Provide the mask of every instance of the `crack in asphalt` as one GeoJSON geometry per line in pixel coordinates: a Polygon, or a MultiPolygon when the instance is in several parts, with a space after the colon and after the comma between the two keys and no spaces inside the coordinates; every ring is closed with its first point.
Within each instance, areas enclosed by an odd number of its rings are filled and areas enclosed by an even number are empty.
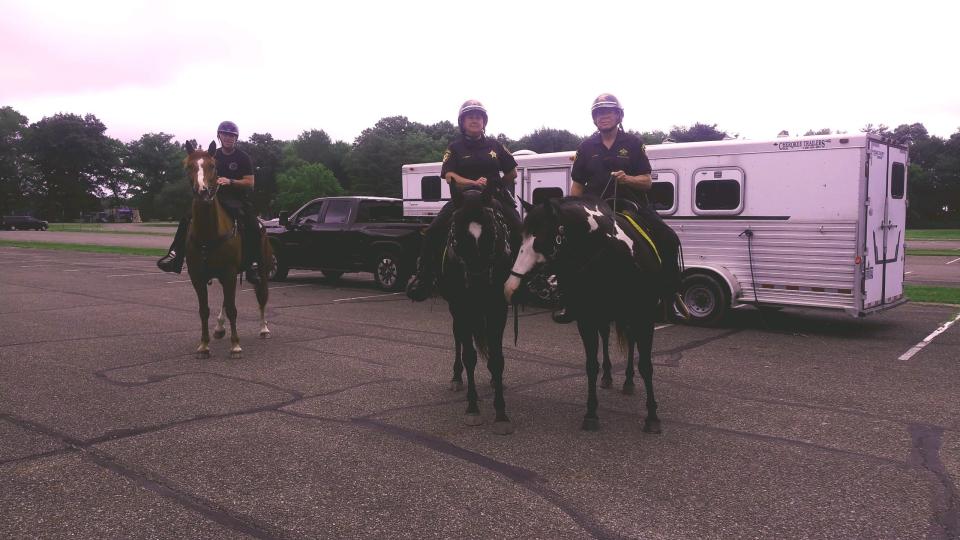
{"type": "Polygon", "coordinates": [[[927,472],[931,479],[931,503],[933,514],[930,526],[930,538],[955,539],[960,538],[960,498],[951,476],[946,470],[939,455],[942,444],[943,429],[929,424],[913,423],[907,428],[913,442],[908,463],[927,472]]]}

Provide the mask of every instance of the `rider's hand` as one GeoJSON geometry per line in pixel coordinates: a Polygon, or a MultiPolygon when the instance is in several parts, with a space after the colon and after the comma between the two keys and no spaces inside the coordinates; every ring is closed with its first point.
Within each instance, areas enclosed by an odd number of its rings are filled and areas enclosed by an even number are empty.
{"type": "Polygon", "coordinates": [[[224,177],[218,177],[217,180],[217,184],[220,185],[228,185],[231,183],[231,179],[224,177]]]}
{"type": "Polygon", "coordinates": [[[487,179],[484,177],[479,177],[475,182],[475,184],[481,187],[486,187],[487,183],[487,179]]]}
{"type": "Polygon", "coordinates": [[[613,171],[611,174],[615,179],[618,182],[623,182],[627,179],[628,175],[622,170],[617,170],[619,171],[613,171]]]}

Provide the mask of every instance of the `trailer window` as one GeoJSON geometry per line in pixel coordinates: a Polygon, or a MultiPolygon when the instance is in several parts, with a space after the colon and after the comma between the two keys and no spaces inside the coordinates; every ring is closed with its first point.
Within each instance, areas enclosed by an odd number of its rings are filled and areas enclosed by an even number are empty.
{"type": "Polygon", "coordinates": [[[563,190],[558,187],[546,187],[542,188],[537,188],[532,191],[532,204],[536,205],[544,202],[550,199],[561,198],[563,197],[563,190]]]}
{"type": "Polygon", "coordinates": [[[740,205],[741,196],[740,183],[736,180],[731,180],[722,179],[718,180],[706,180],[697,183],[696,190],[696,207],[701,210],[736,210],[740,205]]]}
{"type": "Polygon", "coordinates": [[[675,189],[673,184],[668,182],[654,182],[649,193],[649,200],[655,210],[660,211],[673,209],[675,204],[675,189]]]}
{"type": "Polygon", "coordinates": [[[892,198],[897,199],[901,199],[904,197],[905,187],[905,165],[902,163],[894,162],[892,168],[890,193],[892,198]]]}
{"type": "Polygon", "coordinates": [[[441,180],[440,176],[425,176],[421,178],[421,199],[427,202],[438,201],[442,200],[441,184],[441,180]]]}

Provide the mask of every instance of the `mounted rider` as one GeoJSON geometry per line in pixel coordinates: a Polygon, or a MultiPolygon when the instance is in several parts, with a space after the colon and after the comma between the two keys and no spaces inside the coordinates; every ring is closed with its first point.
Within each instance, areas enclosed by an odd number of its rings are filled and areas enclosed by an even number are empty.
{"type": "MultiPolygon", "coordinates": [[[[260,280],[257,271],[262,259],[261,248],[262,232],[251,198],[255,183],[253,164],[249,155],[235,146],[240,132],[233,121],[223,121],[218,125],[217,136],[222,146],[215,151],[217,182],[218,186],[217,195],[219,202],[232,218],[239,223],[243,245],[243,268],[247,269],[246,275],[249,282],[256,283],[260,280]]],[[[181,273],[186,251],[185,247],[190,218],[186,217],[181,220],[173,241],[167,254],[157,262],[157,267],[166,272],[181,273]]]]}
{"type": "MultiPolygon", "coordinates": [[[[624,206],[617,207],[618,212],[630,214],[649,233],[661,254],[665,290],[662,299],[665,311],[671,305],[684,319],[690,315],[678,293],[681,278],[678,257],[680,245],[678,236],[662,219],[648,201],[647,192],[652,188],[651,167],[642,139],[624,131],[622,125],[624,111],[618,99],[613,94],[605,93],[595,97],[591,107],[592,119],[598,130],[579,145],[570,174],[572,178],[570,196],[592,196],[601,200],[614,199],[624,206]]],[[[575,320],[575,314],[571,314],[565,308],[554,315],[554,321],[563,323],[575,320]]]]}
{"type": "Polygon", "coordinates": [[[489,114],[480,101],[471,99],[464,102],[459,109],[458,124],[461,135],[450,143],[443,156],[441,176],[450,185],[451,199],[442,208],[426,230],[416,272],[407,285],[406,293],[413,301],[422,301],[429,297],[435,286],[439,255],[450,226],[452,215],[464,191],[491,189],[502,216],[511,232],[512,254],[518,249],[521,224],[513,197],[517,164],[511,153],[497,139],[484,136],[489,114]]]}

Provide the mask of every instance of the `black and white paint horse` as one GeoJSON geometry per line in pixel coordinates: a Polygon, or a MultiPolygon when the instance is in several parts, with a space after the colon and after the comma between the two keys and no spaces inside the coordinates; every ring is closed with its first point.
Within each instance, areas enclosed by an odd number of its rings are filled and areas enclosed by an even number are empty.
{"type": "Polygon", "coordinates": [[[503,376],[504,364],[502,341],[507,318],[507,303],[502,293],[512,262],[508,229],[496,209],[489,192],[467,191],[453,217],[441,263],[440,292],[447,302],[453,319],[454,335],[467,376],[467,396],[468,404],[465,421],[468,425],[479,425],[483,421],[480,415],[475,380],[475,372],[478,356],[486,358],[494,393],[495,421],[492,429],[499,434],[510,434],[513,428],[505,411],[503,376]]]}
{"type": "Polygon", "coordinates": [[[576,319],[585,352],[588,383],[587,409],[582,426],[586,431],[599,429],[597,411],[598,339],[608,331],[612,321],[622,344],[625,340],[631,352],[631,361],[628,367],[628,381],[632,384],[632,349],[635,345],[638,353],[638,369],[645,383],[647,415],[642,430],[659,434],[661,428],[653,386],[651,352],[660,285],[660,262],[655,248],[621,216],[616,216],[606,204],[598,200],[568,197],[560,200],[553,199],[531,208],[524,222],[523,241],[509,279],[504,286],[504,297],[509,302],[525,275],[538,264],[550,262],[556,272],[561,293],[576,319]]]}

